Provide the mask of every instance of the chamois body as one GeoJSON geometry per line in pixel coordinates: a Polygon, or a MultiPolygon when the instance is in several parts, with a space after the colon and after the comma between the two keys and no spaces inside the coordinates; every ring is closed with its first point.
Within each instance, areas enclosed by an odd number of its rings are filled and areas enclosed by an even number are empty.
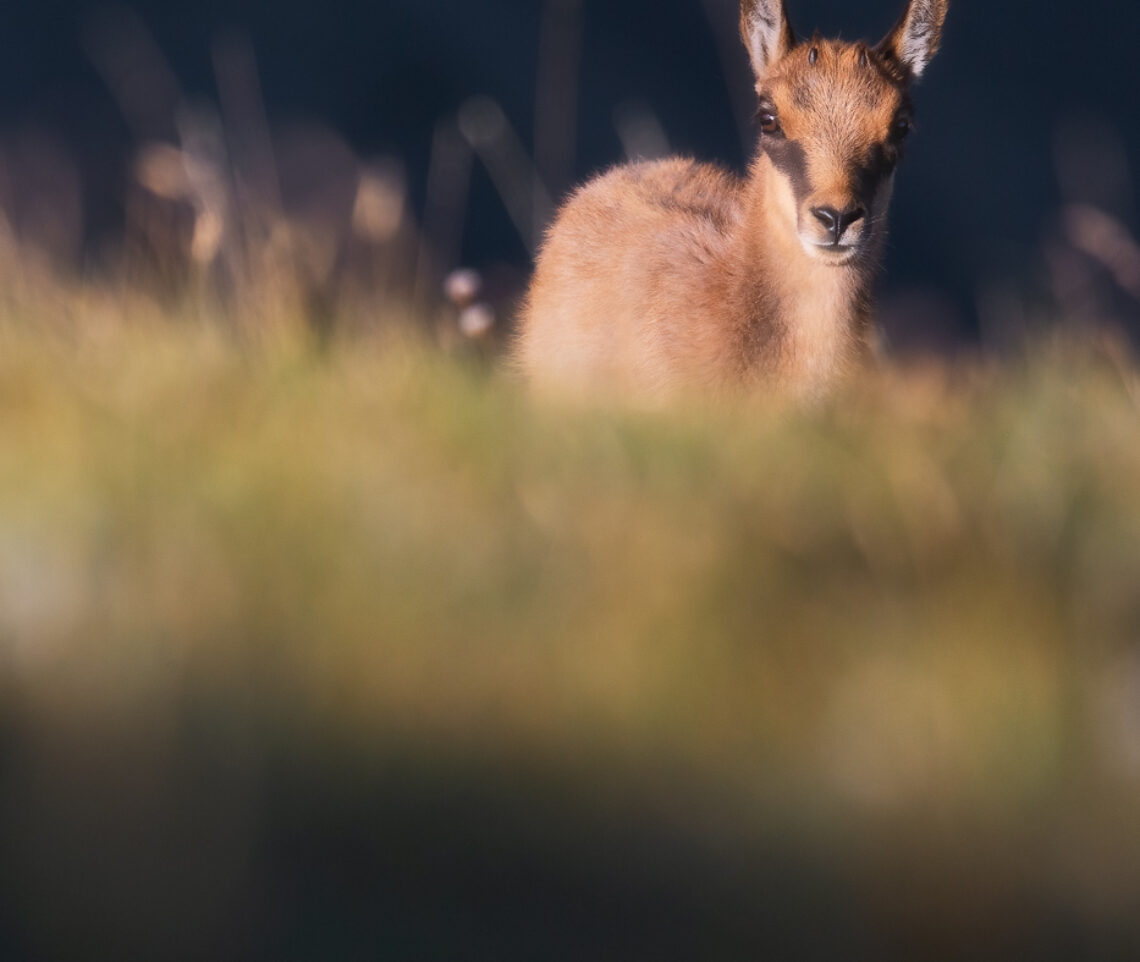
{"type": "Polygon", "coordinates": [[[946,2],[914,0],[901,22],[879,48],[819,40],[796,45],[779,0],[744,0],[741,27],[757,75],[761,134],[756,157],[745,177],[681,158],[616,167],[579,189],[563,206],[547,236],[521,316],[516,354],[523,371],[536,386],[592,394],[616,392],[658,397],[682,391],[714,396],[760,386],[810,398],[821,395],[866,352],[871,323],[871,288],[882,248],[886,210],[910,110],[907,88],[935,47],[946,2]],[[925,25],[927,39],[918,57],[913,35],[925,25]]]}
{"type": "Polygon", "coordinates": [[[538,383],[594,391],[658,396],[682,390],[718,395],[752,384],[776,383],[807,394],[822,390],[863,351],[869,320],[868,272],[842,271],[802,256],[798,241],[772,230],[764,177],[740,178],[715,167],[677,158],[618,167],[582,188],[565,206],[543,249],[525,309],[518,353],[525,369],[538,383]]]}

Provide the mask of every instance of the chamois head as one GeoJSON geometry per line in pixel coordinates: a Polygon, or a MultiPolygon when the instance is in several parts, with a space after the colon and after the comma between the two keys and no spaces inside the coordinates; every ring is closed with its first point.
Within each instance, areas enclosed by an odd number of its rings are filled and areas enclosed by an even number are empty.
{"type": "Polygon", "coordinates": [[[878,46],[826,40],[797,41],[786,14],[784,0],[741,0],[741,31],[752,61],[759,98],[760,165],[770,164],[769,174],[774,175],[774,207],[813,259],[841,265],[875,249],[891,194],[894,173],[913,121],[908,88],[922,73],[938,47],[949,0],[911,0],[900,21],[878,46]]]}

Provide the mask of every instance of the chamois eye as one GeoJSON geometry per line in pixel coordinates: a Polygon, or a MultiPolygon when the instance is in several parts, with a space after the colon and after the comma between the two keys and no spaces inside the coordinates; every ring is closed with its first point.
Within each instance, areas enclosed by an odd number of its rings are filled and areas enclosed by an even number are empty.
{"type": "Polygon", "coordinates": [[[892,137],[896,140],[900,141],[904,139],[910,134],[912,127],[911,121],[905,117],[899,117],[894,123],[892,127],[892,137]]]}
{"type": "Polygon", "coordinates": [[[777,115],[773,111],[766,109],[762,109],[758,115],[758,123],[763,134],[770,135],[780,134],[781,130],[777,115]]]}

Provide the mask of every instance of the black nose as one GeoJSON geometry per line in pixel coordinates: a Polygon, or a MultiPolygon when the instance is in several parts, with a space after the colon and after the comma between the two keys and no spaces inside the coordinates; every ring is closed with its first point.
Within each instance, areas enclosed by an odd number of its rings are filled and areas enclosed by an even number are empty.
{"type": "Polygon", "coordinates": [[[819,207],[812,209],[812,214],[828,231],[831,235],[833,245],[838,245],[847,227],[863,218],[866,214],[862,207],[851,207],[841,212],[832,207],[819,207]]]}

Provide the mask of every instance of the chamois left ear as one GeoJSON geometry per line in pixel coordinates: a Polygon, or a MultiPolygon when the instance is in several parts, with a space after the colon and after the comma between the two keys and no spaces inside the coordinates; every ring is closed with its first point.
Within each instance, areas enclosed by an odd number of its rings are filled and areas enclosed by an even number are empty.
{"type": "Polygon", "coordinates": [[[740,15],[741,34],[750,57],[757,81],[763,77],[769,66],[785,55],[795,44],[795,36],[787,17],[784,0],[742,0],[740,15]]]}
{"type": "Polygon", "coordinates": [[[910,0],[906,11],[898,23],[878,47],[879,53],[899,64],[913,80],[919,78],[939,47],[944,23],[948,8],[948,0],[910,0]]]}

